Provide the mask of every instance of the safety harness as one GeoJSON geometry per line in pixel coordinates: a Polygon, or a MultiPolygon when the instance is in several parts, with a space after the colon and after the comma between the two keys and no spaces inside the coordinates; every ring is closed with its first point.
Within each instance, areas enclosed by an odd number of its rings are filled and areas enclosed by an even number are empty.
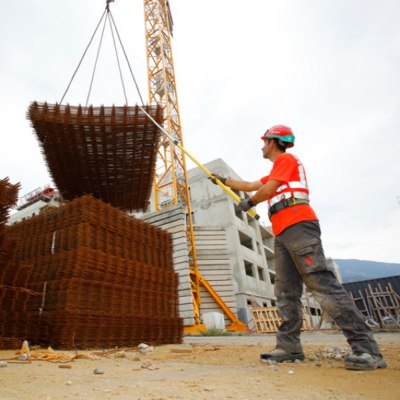
{"type": "Polygon", "coordinates": [[[309,192],[304,167],[300,160],[295,156],[297,163],[300,181],[291,181],[284,184],[278,187],[273,197],[271,197],[268,203],[268,212],[269,218],[283,209],[297,205],[309,205],[309,192]]]}

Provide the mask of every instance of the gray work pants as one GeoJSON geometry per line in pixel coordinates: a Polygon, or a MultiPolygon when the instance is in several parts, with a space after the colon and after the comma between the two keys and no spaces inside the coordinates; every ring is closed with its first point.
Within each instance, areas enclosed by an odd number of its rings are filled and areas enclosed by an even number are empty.
{"type": "Polygon", "coordinates": [[[303,287],[303,283],[312,293],[321,306],[342,330],[353,352],[366,352],[372,354],[381,354],[378,345],[374,339],[371,330],[365,323],[352,298],[338,281],[333,273],[328,271],[320,237],[321,233],[318,221],[306,221],[291,226],[275,237],[275,268],[276,272],[275,291],[279,313],[283,321],[277,332],[277,347],[282,348],[289,352],[302,352],[302,347],[300,341],[300,332],[303,320],[301,299],[303,287]]]}

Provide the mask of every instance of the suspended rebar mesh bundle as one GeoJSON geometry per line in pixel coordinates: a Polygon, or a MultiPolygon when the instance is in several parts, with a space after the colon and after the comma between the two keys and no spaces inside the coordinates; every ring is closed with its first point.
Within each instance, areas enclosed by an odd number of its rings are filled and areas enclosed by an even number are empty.
{"type": "Polygon", "coordinates": [[[171,236],[168,232],[137,219],[91,196],[83,196],[60,207],[8,227],[6,233],[11,238],[16,239],[16,257],[19,267],[0,275],[0,284],[7,288],[0,300],[0,310],[6,310],[0,314],[0,347],[2,333],[6,338],[15,337],[48,346],[71,348],[130,346],[144,342],[156,344],[180,343],[183,327],[178,308],[178,278],[173,268],[172,253],[173,249],[171,236]],[[16,297],[16,288],[25,289],[16,297]]]}
{"type": "MultiPolygon", "coordinates": [[[[125,106],[121,107],[87,107],[41,103],[33,102],[28,110],[28,115],[38,139],[50,173],[57,187],[64,199],[69,200],[89,193],[95,197],[123,210],[132,211],[143,210],[147,208],[154,176],[157,153],[161,131],[138,106],[132,107],[125,106]]],[[[163,121],[162,107],[158,106],[145,106],[145,111],[161,126],[163,121]]]]}

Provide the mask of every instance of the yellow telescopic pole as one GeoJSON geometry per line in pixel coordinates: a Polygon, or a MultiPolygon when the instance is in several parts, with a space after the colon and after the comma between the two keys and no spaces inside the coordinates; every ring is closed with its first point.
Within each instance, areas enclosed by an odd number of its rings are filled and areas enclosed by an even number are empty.
{"type": "MultiPolygon", "coordinates": [[[[163,134],[167,136],[169,140],[171,140],[173,144],[177,147],[195,163],[207,176],[211,177],[212,173],[193,156],[179,144],[179,142],[168,134],[168,133],[161,125],[157,123],[152,116],[148,114],[142,106],[138,105],[139,107],[146,116],[161,130],[163,134]]],[[[217,179],[215,179],[217,184],[232,198],[238,203],[242,200],[228,187],[221,182],[217,179]]],[[[253,217],[257,220],[261,217],[252,209],[249,209],[247,212],[253,217]]]]}

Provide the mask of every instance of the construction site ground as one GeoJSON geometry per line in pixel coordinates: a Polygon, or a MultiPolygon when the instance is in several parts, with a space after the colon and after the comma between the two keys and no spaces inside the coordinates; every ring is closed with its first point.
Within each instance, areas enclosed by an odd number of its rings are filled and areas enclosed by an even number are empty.
{"type": "Polygon", "coordinates": [[[306,360],[301,363],[286,363],[274,365],[260,364],[259,353],[267,351],[274,347],[274,335],[210,336],[186,336],[183,344],[149,347],[144,349],[132,348],[69,351],[41,349],[30,349],[31,361],[23,361],[16,351],[0,351],[0,400],[39,399],[43,400],[62,399],[86,400],[95,399],[139,400],[194,399],[265,399],[269,400],[306,399],[358,400],[363,399],[396,400],[400,398],[400,332],[377,332],[375,336],[389,365],[387,369],[360,372],[344,370],[341,354],[349,349],[342,334],[335,331],[319,331],[302,333],[306,360]]]}

